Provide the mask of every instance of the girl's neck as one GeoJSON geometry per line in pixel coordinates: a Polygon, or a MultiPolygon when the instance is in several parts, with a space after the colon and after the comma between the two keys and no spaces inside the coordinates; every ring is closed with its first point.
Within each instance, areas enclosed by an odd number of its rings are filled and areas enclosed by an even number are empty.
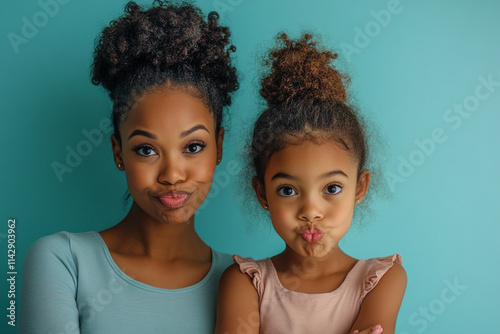
{"type": "Polygon", "coordinates": [[[298,275],[313,278],[327,275],[331,275],[346,270],[346,268],[350,268],[355,264],[356,260],[346,254],[338,247],[332,250],[327,256],[321,257],[305,257],[298,254],[287,246],[283,252],[273,257],[272,260],[275,267],[278,272],[287,273],[294,275],[298,275]]]}
{"type": "Polygon", "coordinates": [[[100,233],[110,250],[117,253],[140,256],[166,260],[184,260],[205,257],[210,253],[210,249],[201,239],[195,230],[194,223],[194,216],[184,223],[169,224],[156,221],[149,216],[134,202],[129,212],[122,221],[113,227],[100,233]]]}
{"type": "Polygon", "coordinates": [[[284,252],[272,258],[273,263],[276,270],[279,281],[284,288],[293,291],[310,294],[325,293],[331,292],[339,288],[346,278],[351,269],[352,269],[358,260],[350,257],[337,248],[326,256],[320,258],[316,257],[305,257],[299,255],[287,247],[284,252]]]}

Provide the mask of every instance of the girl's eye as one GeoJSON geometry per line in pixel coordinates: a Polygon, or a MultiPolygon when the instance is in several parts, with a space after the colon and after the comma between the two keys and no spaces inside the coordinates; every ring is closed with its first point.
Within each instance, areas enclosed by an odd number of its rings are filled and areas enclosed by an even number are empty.
{"type": "Polygon", "coordinates": [[[191,154],[195,154],[201,152],[206,146],[205,144],[199,143],[191,143],[193,144],[189,144],[186,148],[186,152],[191,154]]]}
{"type": "Polygon", "coordinates": [[[325,193],[330,194],[338,194],[342,189],[342,187],[338,185],[334,184],[330,184],[332,185],[328,185],[325,190],[325,193]]]}
{"type": "Polygon", "coordinates": [[[146,157],[155,155],[157,154],[153,148],[149,146],[140,146],[134,149],[134,150],[138,155],[146,157]]]}
{"type": "Polygon", "coordinates": [[[288,186],[284,186],[278,189],[278,193],[282,196],[287,197],[293,196],[297,194],[296,191],[292,187],[288,186]]]}

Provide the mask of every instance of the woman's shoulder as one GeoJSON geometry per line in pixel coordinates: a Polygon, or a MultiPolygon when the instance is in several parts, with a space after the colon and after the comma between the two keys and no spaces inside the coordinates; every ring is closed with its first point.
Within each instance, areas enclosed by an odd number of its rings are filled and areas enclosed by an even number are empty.
{"type": "Polygon", "coordinates": [[[71,286],[77,279],[79,270],[78,267],[85,263],[95,267],[96,263],[96,257],[90,254],[99,250],[96,246],[98,243],[97,232],[76,233],[62,232],[53,234],[42,237],[32,244],[24,258],[23,269],[24,285],[28,286],[32,285],[36,286],[43,285],[57,277],[58,282],[64,282],[71,286]]]}
{"type": "Polygon", "coordinates": [[[212,267],[210,271],[213,274],[211,274],[217,282],[219,281],[221,276],[226,269],[233,263],[231,255],[223,252],[218,251],[212,248],[211,247],[212,255],[212,267]]]}
{"type": "Polygon", "coordinates": [[[98,234],[97,232],[70,233],[70,232],[63,231],[42,237],[33,243],[28,250],[26,257],[27,259],[34,258],[46,258],[51,255],[64,258],[65,257],[73,257],[75,253],[84,253],[92,249],[96,249],[96,247],[99,243],[98,234]]]}
{"type": "Polygon", "coordinates": [[[61,231],[56,233],[41,237],[31,246],[32,248],[43,249],[47,248],[51,249],[62,248],[66,248],[70,247],[74,245],[85,246],[90,246],[98,242],[98,232],[92,231],[87,232],[75,233],[65,231],[61,231]]]}
{"type": "Polygon", "coordinates": [[[232,257],[233,256],[227,253],[221,252],[213,248],[211,248],[213,261],[217,265],[215,266],[226,268],[233,263],[232,257]]]}

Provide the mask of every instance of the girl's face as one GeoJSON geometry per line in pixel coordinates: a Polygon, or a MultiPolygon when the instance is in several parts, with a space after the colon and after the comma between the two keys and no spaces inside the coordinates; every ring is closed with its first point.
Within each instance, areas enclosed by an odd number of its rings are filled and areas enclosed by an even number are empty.
{"type": "Polygon", "coordinates": [[[268,206],[273,226],[278,234],[285,242],[287,246],[287,251],[292,251],[301,256],[325,257],[338,248],[339,241],[349,229],[353,215],[353,210],[357,200],[361,201],[366,193],[369,181],[369,173],[366,169],[361,174],[358,182],[357,173],[358,165],[347,151],[336,143],[331,141],[325,141],[320,144],[306,142],[299,145],[289,145],[284,149],[272,154],[264,174],[264,190],[254,179],[254,186],[262,206],[268,206]]]}
{"type": "Polygon", "coordinates": [[[115,162],[122,165],[121,169],[125,171],[130,194],[140,209],[155,220],[166,223],[183,223],[193,218],[194,213],[209,193],[217,161],[222,158],[222,144],[224,133],[222,127],[217,141],[215,131],[215,122],[202,100],[175,89],[159,89],[148,93],[138,101],[120,127],[122,146],[118,144],[116,138],[112,137],[115,162]]]}

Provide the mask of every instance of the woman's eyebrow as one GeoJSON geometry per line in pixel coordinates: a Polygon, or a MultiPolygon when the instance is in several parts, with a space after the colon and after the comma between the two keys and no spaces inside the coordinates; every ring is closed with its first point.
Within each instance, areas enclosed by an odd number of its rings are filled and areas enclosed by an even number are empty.
{"type": "Polygon", "coordinates": [[[127,138],[129,139],[133,137],[133,136],[140,135],[147,137],[151,139],[156,139],[156,136],[153,134],[146,131],[140,130],[136,130],[132,132],[132,134],[127,138]]]}
{"type": "MultiPolygon", "coordinates": [[[[185,131],[180,134],[180,138],[186,137],[187,136],[195,131],[200,130],[204,130],[210,133],[210,132],[204,125],[200,124],[199,124],[185,131]]],[[[149,132],[142,130],[136,130],[132,132],[132,134],[127,138],[129,139],[133,137],[134,136],[141,135],[151,139],[156,139],[155,135],[149,132]]]]}
{"type": "Polygon", "coordinates": [[[200,129],[203,130],[207,131],[209,134],[210,132],[204,125],[200,124],[199,124],[195,126],[185,131],[184,131],[180,134],[180,138],[186,137],[187,136],[195,131],[200,130],[200,129]]]}

